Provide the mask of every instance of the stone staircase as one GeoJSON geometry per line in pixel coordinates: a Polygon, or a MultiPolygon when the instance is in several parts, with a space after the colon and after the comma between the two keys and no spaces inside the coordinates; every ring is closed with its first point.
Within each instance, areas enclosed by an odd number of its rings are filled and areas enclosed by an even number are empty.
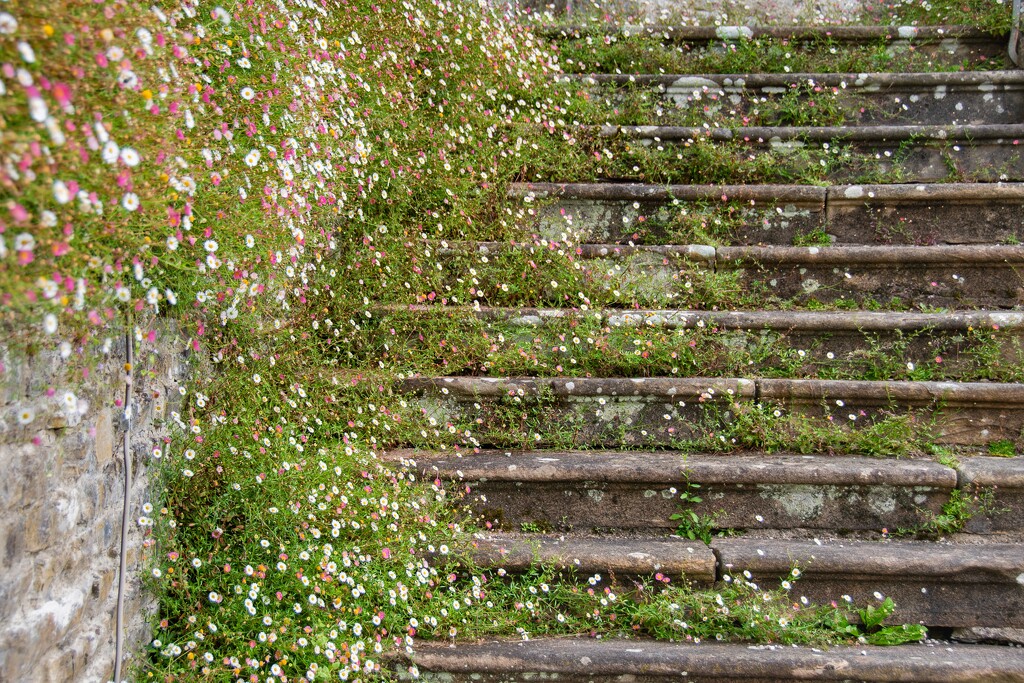
{"type": "MultiPolygon", "coordinates": [[[[567,353],[538,342],[544,328],[600,330],[609,351],[606,376],[574,377],[453,375],[409,378],[403,390],[436,425],[474,424],[473,435],[456,451],[394,450],[390,454],[432,479],[454,483],[486,532],[476,536],[476,562],[515,574],[540,564],[585,576],[643,577],[658,573],[709,586],[747,570],[752,581],[778,585],[797,565],[803,573],[794,591],[812,601],[870,603],[881,593],[896,600],[898,621],[927,625],[931,640],[915,645],[832,649],[624,640],[564,639],[418,646],[411,659],[429,681],[563,680],[574,681],[709,680],[1024,681],[1024,648],[960,642],[1024,637],[1024,480],[1024,350],[1024,145],[1024,71],[945,71],[951,65],[1004,58],[1008,40],[963,27],[556,27],[541,32],[562,43],[623,34],[658,36],[666,49],[713,50],[762,35],[799,43],[829,40],[840,50],[879,41],[928,56],[936,70],[924,73],[637,74],[587,73],[564,76],[574,88],[595,88],[612,108],[649,91],[665,103],[646,125],[588,121],[581,131],[646,147],[703,143],[733,145],[751,158],[840,143],[879,162],[892,181],[857,185],[854,165],[838,164],[821,185],[650,184],[619,178],[597,183],[534,182],[514,185],[511,194],[535,207],[521,243],[444,243],[437,253],[500,255],[512,249],[571,251],[588,286],[628,301],[658,301],[659,307],[554,308],[539,300],[531,307],[462,309],[496,331],[494,347],[527,349],[553,367],[567,353]],[[816,87],[833,93],[844,122],[838,126],[755,125],[712,127],[675,125],[692,106],[756,120],[764,102],[796,92],[813,99],[816,87]],[[675,243],[678,215],[729,206],[732,221],[713,243],[675,243]],[[681,491],[700,490],[684,507],[700,523],[698,539],[675,536],[681,491]],[[797,429],[774,434],[770,423],[789,417],[829,438],[814,440],[797,429]],[[953,528],[933,524],[966,499],[975,503],[953,528]],[[651,333],[673,354],[655,360],[642,354],[651,333]],[[859,438],[886,425],[896,425],[882,439],[859,438]],[[729,283],[723,298],[707,282],[729,283]]],[[[444,315],[441,309],[424,305],[404,312],[413,316],[444,315]]]]}

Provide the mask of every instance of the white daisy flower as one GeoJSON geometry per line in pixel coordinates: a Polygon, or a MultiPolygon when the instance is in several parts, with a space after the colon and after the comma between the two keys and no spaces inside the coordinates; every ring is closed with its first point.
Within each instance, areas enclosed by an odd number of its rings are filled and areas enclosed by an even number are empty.
{"type": "Polygon", "coordinates": [[[14,244],[15,251],[30,251],[34,249],[36,243],[34,237],[29,233],[21,233],[15,237],[14,244]]]}
{"type": "Polygon", "coordinates": [[[240,94],[243,99],[247,101],[251,101],[255,96],[255,91],[251,87],[247,86],[242,88],[240,94]]]}
{"type": "Polygon", "coordinates": [[[10,35],[16,32],[18,25],[16,18],[11,14],[7,12],[0,12],[0,35],[10,35]]]}
{"type": "Polygon", "coordinates": [[[71,199],[71,194],[66,184],[60,180],[56,180],[53,184],[53,191],[55,199],[59,204],[67,204],[71,199]]]}
{"type": "Polygon", "coordinates": [[[53,313],[49,313],[44,316],[43,327],[44,333],[52,335],[57,331],[58,325],[57,317],[53,313]]]}
{"type": "Polygon", "coordinates": [[[245,157],[245,162],[248,166],[253,167],[259,162],[261,155],[259,150],[253,149],[245,157]]]}
{"type": "Polygon", "coordinates": [[[26,63],[33,63],[37,60],[33,49],[30,44],[24,41],[20,41],[17,45],[18,52],[26,63]]]}
{"type": "Polygon", "coordinates": [[[104,162],[108,164],[113,164],[117,162],[120,154],[120,148],[118,144],[112,140],[108,140],[104,145],[101,154],[104,162]]]}
{"type": "Polygon", "coordinates": [[[120,157],[122,162],[129,167],[134,167],[138,165],[141,159],[139,153],[131,147],[122,147],[120,157]]]}
{"type": "Polygon", "coordinates": [[[48,107],[43,99],[38,97],[30,97],[28,102],[30,117],[38,123],[42,123],[46,121],[49,116],[48,107]]]}
{"type": "Polygon", "coordinates": [[[132,212],[138,209],[140,204],[138,196],[132,192],[124,194],[121,203],[124,209],[132,212]]]}

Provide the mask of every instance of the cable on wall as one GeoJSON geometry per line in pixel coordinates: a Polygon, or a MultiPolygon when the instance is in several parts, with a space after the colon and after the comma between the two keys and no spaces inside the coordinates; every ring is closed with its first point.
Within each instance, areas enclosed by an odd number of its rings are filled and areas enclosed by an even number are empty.
{"type": "Polygon", "coordinates": [[[126,583],[127,552],[130,506],[129,498],[132,484],[132,475],[130,445],[130,438],[132,418],[131,396],[132,388],[133,353],[134,341],[132,337],[132,328],[131,319],[129,317],[125,334],[126,360],[124,367],[124,420],[123,454],[124,462],[124,488],[119,558],[119,566],[115,628],[115,645],[114,682],[121,683],[121,676],[124,642],[123,643],[124,602],[126,583]]]}

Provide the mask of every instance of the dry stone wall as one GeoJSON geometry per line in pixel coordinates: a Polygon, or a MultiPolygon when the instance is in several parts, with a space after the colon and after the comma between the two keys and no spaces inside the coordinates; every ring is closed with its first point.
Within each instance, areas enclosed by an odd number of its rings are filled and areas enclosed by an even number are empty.
{"type": "MultiPolygon", "coordinates": [[[[112,678],[124,473],[123,469],[125,337],[113,335],[107,353],[89,369],[75,366],[76,349],[68,345],[31,354],[0,348],[0,579],[0,682],[49,681],[103,682],[112,678]]],[[[126,597],[126,653],[131,653],[148,639],[147,615],[153,607],[142,586],[143,532],[137,522],[149,497],[148,464],[167,433],[165,418],[175,408],[186,367],[185,343],[173,329],[165,327],[153,339],[137,346],[132,397],[133,417],[130,444],[133,475],[126,597]]]]}

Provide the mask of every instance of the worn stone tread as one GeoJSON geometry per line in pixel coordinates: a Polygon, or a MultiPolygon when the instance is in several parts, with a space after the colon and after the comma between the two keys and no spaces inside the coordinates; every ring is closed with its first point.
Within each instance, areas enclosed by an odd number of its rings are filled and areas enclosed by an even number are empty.
{"type": "Polygon", "coordinates": [[[735,330],[759,330],[856,331],[869,332],[934,330],[939,331],[966,331],[972,329],[995,329],[1007,331],[1024,327],[1024,311],[959,311],[938,313],[852,311],[782,311],[762,310],[740,311],[712,311],[669,309],[641,309],[628,311],[615,309],[582,311],[578,309],[546,308],[461,307],[457,306],[440,307],[427,305],[408,305],[394,308],[398,310],[422,313],[448,313],[472,315],[488,321],[508,321],[515,324],[542,325],[547,321],[572,318],[601,320],[611,326],[648,326],[685,329],[707,327],[735,330]]]}
{"type": "MultiPolygon", "coordinates": [[[[926,486],[949,490],[956,487],[957,475],[954,470],[931,460],[895,459],[848,456],[784,454],[690,454],[667,451],[517,451],[483,450],[478,453],[463,456],[418,452],[414,457],[424,470],[460,480],[505,481],[541,483],[562,482],[607,482],[661,485],[682,485],[688,480],[702,485],[733,484],[868,486],[926,486]]],[[[394,457],[413,457],[412,451],[393,452],[394,457]]]]}
{"type": "Polygon", "coordinates": [[[777,73],[730,73],[693,75],[685,74],[620,74],[602,73],[561,75],[556,80],[600,84],[658,86],[669,87],[678,85],[681,78],[696,84],[709,81],[720,87],[739,88],[787,87],[794,84],[802,84],[812,81],[821,87],[843,87],[853,90],[864,88],[917,87],[934,87],[942,85],[968,86],[976,88],[981,85],[1024,85],[1024,73],[1020,70],[995,70],[989,71],[939,72],[916,72],[912,73],[890,72],[855,73],[803,72],[777,73]]]}
{"type": "Polygon", "coordinates": [[[772,126],[721,128],[706,128],[681,126],[625,125],[580,126],[581,130],[596,130],[603,137],[620,137],[639,140],[682,141],[706,138],[718,141],[733,140],[757,144],[763,144],[773,140],[801,140],[811,142],[876,142],[881,143],[911,141],[923,142],[928,140],[959,143],[964,145],[985,141],[996,141],[1012,148],[1019,146],[1019,141],[1024,135],[1024,124],[1007,124],[953,125],[888,125],[866,126],[772,126]]]}
{"type": "Polygon", "coordinates": [[[502,567],[511,572],[523,572],[538,564],[563,570],[573,570],[582,575],[611,573],[622,575],[648,575],[660,572],[676,577],[683,576],[694,582],[709,584],[716,580],[717,562],[713,552],[704,544],[675,537],[657,536],[621,538],[614,537],[537,535],[494,533],[474,535],[473,559],[484,567],[502,567]]]}
{"type": "Polygon", "coordinates": [[[436,390],[454,397],[499,397],[513,395],[536,395],[543,391],[551,391],[555,396],[660,397],[683,398],[688,396],[698,398],[712,390],[718,394],[727,394],[734,399],[752,398],[779,399],[820,399],[843,398],[851,401],[860,400],[924,403],[942,402],[948,406],[974,404],[999,404],[1024,409],[1024,384],[973,382],[885,381],[789,379],[763,378],[758,379],[736,378],[659,377],[633,378],[607,377],[545,378],[520,377],[422,377],[403,380],[402,386],[406,391],[417,392],[436,390]]]}
{"type": "Polygon", "coordinates": [[[522,182],[511,184],[507,193],[512,197],[562,197],[585,200],[612,200],[649,202],[710,200],[719,201],[723,198],[744,202],[758,202],[813,203],[823,206],[826,201],[927,201],[995,201],[1010,200],[1016,203],[1024,202],[1024,183],[945,183],[834,185],[824,187],[800,185],[669,185],[601,182],[589,183],[522,182]]]}
{"type": "Polygon", "coordinates": [[[758,396],[767,399],[808,399],[818,401],[846,397],[851,400],[886,401],[914,404],[941,402],[947,407],[974,405],[1002,405],[1008,407],[1024,408],[1024,384],[961,382],[873,381],[853,380],[804,380],[767,378],[757,380],[758,396]]]}
{"type": "Polygon", "coordinates": [[[974,484],[984,486],[997,486],[1008,489],[1024,489],[1024,457],[990,457],[981,456],[964,459],[957,467],[963,484],[974,484]]]}
{"type": "MultiPolygon", "coordinates": [[[[685,258],[727,268],[736,268],[744,262],[788,264],[818,264],[855,266],[859,264],[882,264],[905,265],[918,263],[948,265],[952,267],[962,264],[1006,264],[1015,266],[1024,263],[1024,245],[942,245],[924,246],[892,245],[794,246],[715,246],[694,244],[680,245],[633,245],[584,243],[575,246],[575,253],[582,258],[623,258],[639,254],[648,254],[673,258],[685,258]]],[[[515,246],[498,242],[449,242],[449,247],[438,251],[449,253],[462,248],[487,253],[497,252],[515,246]]]]}
{"type": "Polygon", "coordinates": [[[454,377],[425,377],[403,380],[403,389],[413,392],[431,391],[435,390],[454,397],[499,397],[515,395],[535,396],[544,391],[550,391],[556,396],[643,396],[698,399],[709,391],[737,398],[753,398],[755,390],[754,381],[741,378],[571,378],[454,377]]]}
{"type": "Polygon", "coordinates": [[[853,268],[863,264],[886,264],[907,266],[913,264],[939,264],[953,267],[970,264],[1003,264],[1024,265],[1024,246],[1014,245],[948,245],[926,246],[888,246],[813,246],[809,247],[783,246],[766,246],[718,247],[715,251],[715,263],[723,267],[742,262],[749,261],[761,264],[785,264],[832,265],[853,268]]]}
{"type": "Polygon", "coordinates": [[[409,658],[422,672],[433,672],[450,681],[538,680],[589,681],[633,680],[637,682],[686,679],[724,681],[856,681],[913,683],[1024,682],[1024,650],[1006,647],[950,644],[928,644],[887,647],[856,646],[821,650],[815,648],[714,643],[668,643],[643,640],[589,639],[576,638],[450,645],[446,643],[420,644],[409,658]]]}

